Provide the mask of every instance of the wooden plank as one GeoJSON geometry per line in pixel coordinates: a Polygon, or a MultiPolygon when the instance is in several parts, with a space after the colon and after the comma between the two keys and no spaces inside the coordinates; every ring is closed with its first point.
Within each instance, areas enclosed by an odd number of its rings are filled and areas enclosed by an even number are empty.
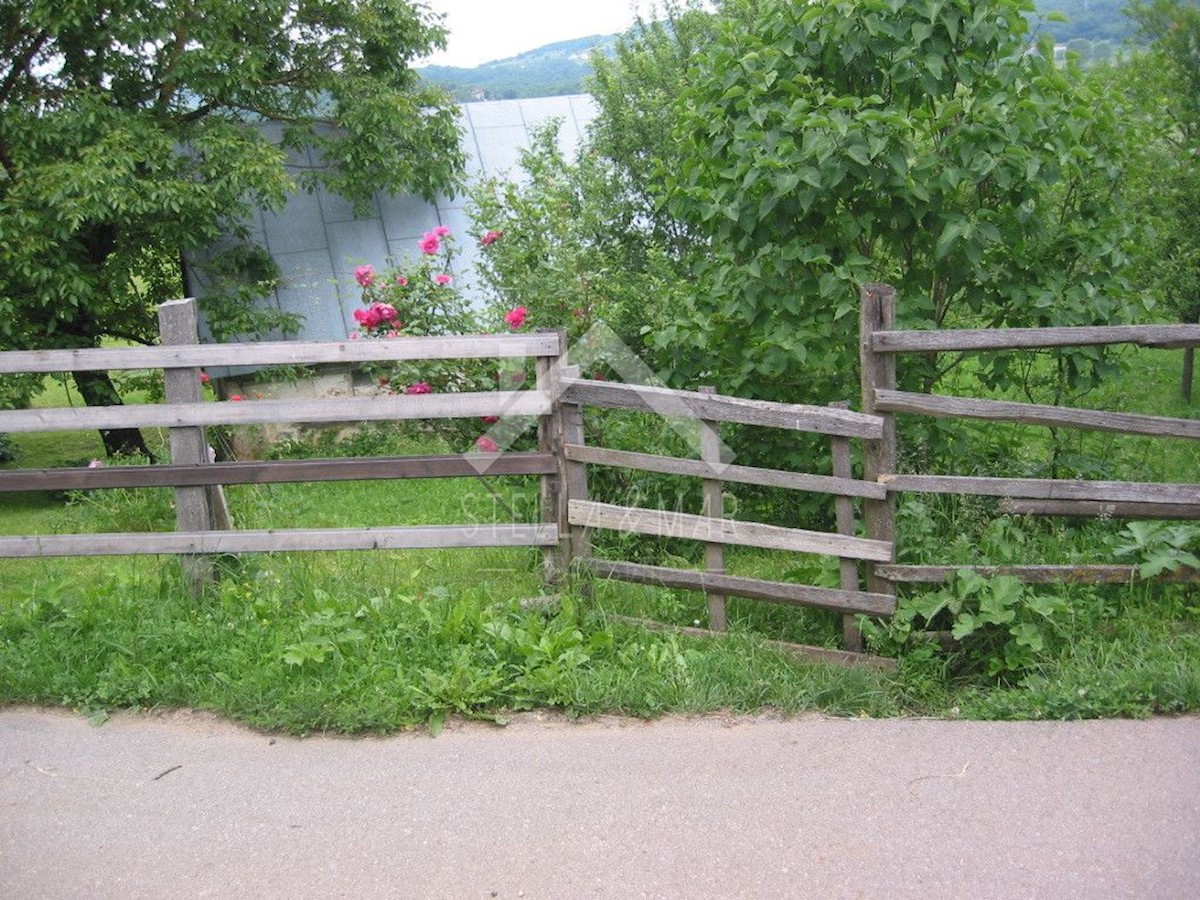
{"type": "Polygon", "coordinates": [[[591,528],[600,528],[702,541],[883,561],[891,560],[892,545],[883,542],[820,532],[726,519],[717,519],[667,511],[619,506],[572,499],[569,504],[569,520],[571,524],[591,528]]]}
{"type": "Polygon", "coordinates": [[[890,492],[907,492],[949,494],[963,494],[1045,500],[1092,500],[1106,502],[1126,501],[1133,502],[1200,504],[1200,484],[1096,481],[929,475],[883,475],[880,480],[890,492]]]}
{"type": "Polygon", "coordinates": [[[1003,498],[998,505],[999,512],[1012,515],[1028,515],[1091,518],[1185,520],[1200,520],[1200,504],[1137,502],[1118,502],[1059,500],[1035,500],[1003,498]]]}
{"type": "Polygon", "coordinates": [[[261,552],[328,551],[546,546],[557,543],[558,535],[555,526],[542,524],[484,525],[462,525],[336,529],[259,530],[156,533],[118,533],[0,537],[0,558],[182,554],[217,554],[261,552]]]}
{"type": "Polygon", "coordinates": [[[320,342],[286,341],[233,344],[206,344],[190,347],[140,347],[61,350],[11,351],[0,353],[0,373],[159,369],[171,368],[335,364],[412,360],[538,357],[557,355],[559,344],[557,333],[532,333],[455,336],[403,337],[392,340],[355,340],[320,342]]]}
{"type": "Polygon", "coordinates": [[[881,500],[887,497],[886,488],[874,482],[762,468],[724,464],[715,465],[701,460],[684,459],[597,447],[569,444],[564,448],[568,459],[582,463],[605,465],[651,472],[708,478],[719,477],[722,481],[757,485],[852,497],[862,497],[881,500]]]}
{"type": "MultiPolygon", "coordinates": [[[[1028,584],[1076,583],[1081,584],[1126,584],[1138,579],[1136,566],[1128,565],[1009,565],[1005,566],[939,565],[890,565],[876,567],[882,576],[899,583],[941,583],[961,569],[968,569],[988,577],[1011,575],[1028,584]]],[[[1183,583],[1200,581],[1200,570],[1185,569],[1175,573],[1167,573],[1145,580],[1168,583],[1183,583]]]]}
{"type": "MultiPolygon", "coordinates": [[[[719,423],[702,419],[699,423],[699,433],[701,461],[715,469],[721,465],[720,450],[719,423]]],[[[719,478],[711,477],[703,480],[702,487],[703,502],[702,515],[717,519],[725,519],[723,485],[719,478]]],[[[723,632],[728,630],[726,599],[722,593],[706,592],[706,602],[710,629],[723,632]]],[[[725,571],[724,546],[721,542],[707,542],[705,546],[705,570],[714,575],[723,575],[725,571]]],[[[702,386],[699,392],[707,396],[715,393],[715,386],[702,386]]]]}
{"type": "MultiPolygon", "coordinates": [[[[473,456],[431,456],[314,459],[215,463],[203,465],[105,466],[95,468],[16,469],[0,471],[0,492],[176,486],[321,482],[423,478],[477,477],[480,473],[477,459],[473,456]]],[[[490,458],[485,474],[492,476],[545,474],[554,470],[556,462],[554,455],[532,452],[510,452],[490,458]]]]}
{"type": "Polygon", "coordinates": [[[919,414],[940,417],[966,418],[1055,427],[1071,427],[1087,430],[1191,439],[1200,439],[1200,420],[1182,419],[1014,402],[905,392],[890,390],[875,390],[875,409],[886,412],[919,414]]]}
{"type": "Polygon", "coordinates": [[[707,593],[719,593],[776,603],[825,609],[837,612],[860,613],[875,616],[889,616],[895,611],[895,596],[785,582],[776,582],[745,577],[598,559],[590,559],[584,566],[598,577],[707,593]]]}
{"type": "MultiPolygon", "coordinates": [[[[578,404],[562,403],[564,445],[563,457],[566,461],[566,495],[568,500],[573,499],[588,500],[589,491],[586,465],[572,459],[567,449],[572,446],[583,447],[585,436],[582,408],[578,404]]],[[[569,558],[572,563],[587,559],[591,554],[591,548],[586,528],[570,526],[571,545],[569,558]]],[[[586,596],[589,589],[586,584],[582,587],[586,596]]]]}
{"type": "Polygon", "coordinates": [[[589,406],[652,411],[667,417],[692,418],[763,426],[825,434],[838,434],[850,437],[877,438],[882,434],[882,420],[877,417],[854,412],[797,404],[776,403],[658,387],[602,381],[564,379],[567,401],[589,406]]]}
{"type": "MultiPolygon", "coordinates": [[[[849,479],[853,473],[849,440],[835,435],[831,440],[832,471],[835,477],[849,479]]],[[[835,517],[838,534],[851,536],[856,534],[853,502],[849,497],[840,496],[835,498],[835,517]]],[[[852,652],[862,652],[864,645],[863,636],[854,614],[846,612],[843,616],[843,648],[852,652]]],[[[857,560],[841,558],[839,562],[839,582],[843,591],[857,591],[859,587],[857,560]]],[[[847,401],[837,401],[829,405],[839,408],[848,406],[847,401]]]]}
{"type": "MultiPolygon", "coordinates": [[[[198,312],[194,298],[161,303],[157,312],[161,344],[165,346],[198,345],[198,312]]],[[[208,488],[204,486],[180,486],[175,488],[176,530],[180,532],[196,532],[213,529],[214,515],[208,488]]],[[[169,446],[173,463],[185,466],[202,466],[209,462],[207,438],[203,427],[178,427],[169,429],[169,446]]],[[[203,399],[199,368],[167,369],[164,374],[165,400],[172,404],[198,404],[203,399]]],[[[180,559],[183,576],[193,596],[201,594],[206,586],[216,581],[212,558],[200,556],[190,556],[180,559]]]]}
{"type": "MultiPolygon", "coordinates": [[[[760,639],[763,645],[807,661],[845,667],[862,667],[893,671],[898,668],[897,661],[889,658],[779,641],[760,639]]],[[[624,624],[656,631],[671,631],[691,637],[710,638],[729,637],[730,632],[716,632],[698,628],[672,625],[639,618],[620,616],[609,616],[610,620],[624,624]]]]}
{"type": "MultiPolygon", "coordinates": [[[[862,409],[864,413],[875,415],[881,411],[877,401],[879,391],[896,389],[897,381],[895,356],[874,353],[873,336],[877,331],[895,328],[896,294],[894,287],[884,284],[868,283],[860,287],[860,372],[862,409]]],[[[894,415],[885,415],[880,438],[864,443],[864,479],[870,482],[896,470],[897,436],[894,415]]],[[[882,500],[867,500],[862,504],[866,537],[895,545],[895,499],[890,495],[882,500]]],[[[877,576],[869,562],[865,567],[865,580],[868,590],[879,593],[894,592],[893,583],[877,576]]]]}
{"type": "Polygon", "coordinates": [[[1087,326],[1077,327],[968,329],[928,331],[906,331],[878,330],[872,335],[872,349],[878,353],[958,351],[1029,349],[1130,343],[1148,347],[1175,348],[1200,346],[1200,325],[1163,325],[1087,326]]]}
{"type": "Polygon", "coordinates": [[[541,521],[556,524],[560,538],[559,546],[543,548],[543,569],[545,583],[552,585],[558,585],[565,576],[569,562],[570,548],[570,530],[567,518],[567,497],[565,483],[565,458],[562,451],[563,444],[562,393],[558,363],[566,349],[566,334],[559,332],[559,353],[555,358],[543,357],[537,359],[535,365],[536,389],[553,399],[547,414],[539,418],[537,429],[539,451],[555,458],[556,466],[554,471],[541,476],[539,486],[541,521]]]}
{"type": "Polygon", "coordinates": [[[216,403],[171,404],[17,410],[0,410],[0,433],[38,432],[130,427],[171,427],[284,423],[325,423],[450,418],[473,418],[486,415],[539,416],[549,412],[551,398],[543,392],[531,391],[476,392],[311,399],[229,401],[216,403]]]}

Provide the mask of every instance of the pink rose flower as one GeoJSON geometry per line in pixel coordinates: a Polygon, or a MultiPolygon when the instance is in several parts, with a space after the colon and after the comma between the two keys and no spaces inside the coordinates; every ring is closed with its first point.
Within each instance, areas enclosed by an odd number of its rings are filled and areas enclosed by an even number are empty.
{"type": "Polygon", "coordinates": [[[440,248],[440,239],[438,235],[433,232],[427,232],[419,242],[419,247],[423,254],[428,255],[433,255],[437,254],[440,248]]]}
{"type": "Polygon", "coordinates": [[[353,332],[348,335],[349,340],[358,340],[361,335],[357,332],[353,332]]]}
{"type": "Polygon", "coordinates": [[[246,398],[239,394],[234,394],[229,397],[229,401],[242,401],[246,398]]]}
{"type": "Polygon", "coordinates": [[[503,233],[502,231],[488,230],[483,236],[480,241],[483,246],[488,246],[498,241],[502,237],[503,233]]]}
{"type": "Polygon", "coordinates": [[[450,227],[444,226],[439,226],[432,230],[432,234],[437,237],[444,237],[450,235],[451,231],[450,227]]]}
{"type": "Polygon", "coordinates": [[[357,282],[364,288],[370,287],[374,284],[375,276],[372,266],[368,265],[364,265],[355,268],[355,277],[357,282]]]}
{"type": "Polygon", "coordinates": [[[381,322],[393,322],[397,320],[398,314],[396,310],[391,304],[381,303],[374,303],[371,308],[376,314],[381,322]]]}
{"type": "Polygon", "coordinates": [[[514,330],[521,328],[528,316],[528,309],[522,305],[509,311],[504,317],[505,320],[510,326],[514,330]]]}
{"type": "Polygon", "coordinates": [[[450,284],[453,278],[448,274],[442,273],[435,276],[434,279],[435,283],[440,286],[445,286],[450,284]]]}
{"type": "Polygon", "coordinates": [[[396,284],[401,287],[406,287],[409,283],[408,279],[402,275],[398,275],[396,278],[396,284]]]}
{"type": "Polygon", "coordinates": [[[431,386],[425,382],[418,382],[409,386],[405,389],[405,393],[409,395],[427,394],[432,392],[431,386]]]}
{"type": "Polygon", "coordinates": [[[209,384],[211,380],[210,376],[202,370],[199,374],[199,380],[201,384],[209,384]]]}
{"type": "Polygon", "coordinates": [[[476,441],[476,447],[480,450],[487,453],[494,453],[499,451],[499,445],[491,438],[485,435],[479,437],[476,441]]]}
{"type": "Polygon", "coordinates": [[[500,421],[500,417],[493,415],[485,415],[481,417],[482,421],[487,424],[494,424],[500,421]]]}

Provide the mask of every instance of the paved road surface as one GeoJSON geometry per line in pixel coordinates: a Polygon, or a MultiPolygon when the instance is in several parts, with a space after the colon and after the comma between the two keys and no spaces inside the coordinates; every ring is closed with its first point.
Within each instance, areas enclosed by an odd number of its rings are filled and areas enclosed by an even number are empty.
{"type": "Polygon", "coordinates": [[[0,708],[0,898],[112,897],[681,898],[1200,898],[1200,718],[1074,723],[971,723],[939,721],[735,718],[671,719],[649,723],[604,718],[579,725],[531,714],[505,728],[454,725],[436,739],[414,734],[385,739],[271,737],[193,713],[117,717],[98,729],[68,712],[0,708]]]}

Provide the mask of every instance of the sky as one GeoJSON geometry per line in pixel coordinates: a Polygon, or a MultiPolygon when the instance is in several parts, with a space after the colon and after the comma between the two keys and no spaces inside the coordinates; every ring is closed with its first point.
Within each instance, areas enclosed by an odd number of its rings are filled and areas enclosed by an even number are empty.
{"type": "Polygon", "coordinates": [[[468,67],[518,54],[553,42],[598,34],[610,34],[623,31],[631,25],[636,7],[649,8],[647,0],[422,0],[432,11],[445,14],[445,24],[449,30],[448,49],[417,63],[468,67]]]}

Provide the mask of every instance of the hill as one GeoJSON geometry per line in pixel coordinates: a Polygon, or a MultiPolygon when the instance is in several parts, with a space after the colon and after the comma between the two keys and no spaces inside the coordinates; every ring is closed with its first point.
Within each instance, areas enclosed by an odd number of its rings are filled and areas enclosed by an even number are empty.
{"type": "MultiPolygon", "coordinates": [[[[416,70],[425,78],[445,88],[459,102],[563,95],[583,92],[584,78],[592,72],[588,56],[596,49],[609,53],[618,35],[592,35],[539,47],[506,59],[495,60],[473,68],[430,66],[416,70]]],[[[1035,27],[1052,34],[1057,44],[1066,44],[1086,61],[1110,56],[1132,33],[1131,21],[1121,12],[1126,0],[1039,0],[1037,13],[1033,17],[1035,27]],[[1047,22],[1044,17],[1053,11],[1067,15],[1068,22],[1047,22]]]]}
{"type": "Polygon", "coordinates": [[[595,48],[607,52],[613,45],[617,35],[593,35],[547,45],[507,58],[486,63],[474,68],[431,66],[417,69],[425,78],[445,88],[460,102],[489,99],[510,99],[579,93],[583,91],[583,80],[591,71],[589,55],[595,48]]]}

